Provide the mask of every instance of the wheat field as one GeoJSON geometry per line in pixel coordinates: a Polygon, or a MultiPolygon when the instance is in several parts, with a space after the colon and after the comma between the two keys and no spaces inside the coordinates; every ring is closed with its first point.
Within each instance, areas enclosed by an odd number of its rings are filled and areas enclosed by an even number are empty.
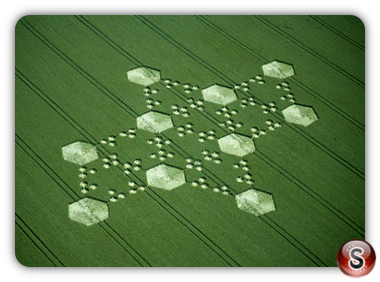
{"type": "Polygon", "coordinates": [[[365,239],[365,62],[364,27],[360,19],[352,16],[25,16],[18,21],[15,32],[15,253],[19,262],[26,266],[166,266],[275,267],[279,266],[326,267],[336,266],[336,252],[347,239],[365,239]],[[107,220],[88,226],[69,219],[68,206],[87,196],[107,204],[109,215],[107,220]],[[186,183],[170,191],[153,187],[147,183],[147,171],[162,163],[183,171],[186,183]],[[275,210],[259,216],[245,212],[237,207],[235,196],[253,188],[273,197],[275,210]],[[81,141],[95,145],[100,158],[82,166],[64,161],[61,148],[76,141],[81,141]],[[223,152],[217,141],[232,132],[250,137],[255,144],[255,151],[242,157],[223,152]],[[137,128],[136,118],[150,111],[162,113],[171,118],[173,126],[159,134],[137,128]],[[294,103],[311,107],[319,119],[306,127],[287,122],[281,111],[294,103]],[[215,83],[234,90],[238,99],[224,106],[205,101],[201,91],[215,83]],[[158,70],[161,80],[147,87],[130,82],[127,71],[143,66],[158,70]],[[262,65],[275,60],[288,63],[294,67],[295,75],[283,80],[263,75],[262,65]],[[80,167],[85,172],[80,180],[80,167]]]}

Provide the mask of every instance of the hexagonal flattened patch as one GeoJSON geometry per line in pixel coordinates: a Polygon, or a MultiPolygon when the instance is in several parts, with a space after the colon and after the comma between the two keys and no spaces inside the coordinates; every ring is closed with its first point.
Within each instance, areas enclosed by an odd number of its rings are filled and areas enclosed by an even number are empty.
{"type": "Polygon", "coordinates": [[[251,213],[257,216],[276,210],[273,198],[271,194],[260,191],[254,189],[250,189],[235,196],[238,208],[246,212],[251,213]]]}
{"type": "Polygon", "coordinates": [[[255,146],[253,141],[251,138],[238,134],[234,134],[234,133],[219,139],[218,142],[220,149],[224,152],[233,155],[239,156],[241,157],[246,155],[255,151],[255,146]]]}
{"type": "Polygon", "coordinates": [[[170,115],[151,111],[137,118],[137,126],[140,130],[141,129],[156,133],[159,133],[165,130],[173,127],[173,123],[170,115]]]}
{"type": "Polygon", "coordinates": [[[81,165],[83,165],[90,162],[95,160],[99,158],[97,151],[96,146],[86,142],[78,141],[76,142],[72,143],[63,147],[62,146],[62,151],[63,159],[70,162],[81,165]]]}
{"type": "Polygon", "coordinates": [[[318,117],[312,107],[299,105],[298,104],[294,104],[282,110],[282,112],[286,121],[290,123],[301,125],[306,127],[317,120],[318,120],[318,117]]]}
{"type": "Polygon", "coordinates": [[[149,186],[159,188],[166,190],[172,190],[186,183],[185,175],[183,170],[170,166],[162,164],[147,170],[146,174],[148,183],[149,186]]]}
{"type": "Polygon", "coordinates": [[[127,72],[128,79],[132,82],[140,85],[147,86],[159,81],[160,81],[160,72],[151,68],[145,67],[138,67],[127,72]]]}
{"type": "Polygon", "coordinates": [[[267,76],[282,79],[289,77],[294,75],[294,69],[292,65],[286,63],[280,62],[275,60],[275,61],[269,63],[262,66],[263,71],[265,76],[267,76]]]}
{"type": "Polygon", "coordinates": [[[80,200],[69,205],[69,218],[72,220],[85,225],[88,226],[95,224],[99,222],[107,219],[109,215],[108,205],[106,203],[96,200],[88,198],[84,198],[80,200]]]}
{"type": "Polygon", "coordinates": [[[214,85],[202,90],[202,93],[205,101],[207,101],[218,104],[222,105],[226,105],[236,100],[238,98],[237,97],[233,89],[215,84],[216,85],[214,85]]]}

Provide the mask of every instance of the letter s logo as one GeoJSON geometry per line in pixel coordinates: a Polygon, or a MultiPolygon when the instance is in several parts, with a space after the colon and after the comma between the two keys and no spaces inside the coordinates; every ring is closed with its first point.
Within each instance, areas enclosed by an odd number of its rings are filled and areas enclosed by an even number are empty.
{"type": "Polygon", "coordinates": [[[361,255],[365,252],[364,251],[362,248],[358,247],[355,247],[351,249],[349,254],[350,258],[349,263],[350,268],[354,270],[359,270],[363,268],[365,264],[365,260],[360,255],[361,255]],[[359,255],[357,255],[358,252],[359,255]]]}

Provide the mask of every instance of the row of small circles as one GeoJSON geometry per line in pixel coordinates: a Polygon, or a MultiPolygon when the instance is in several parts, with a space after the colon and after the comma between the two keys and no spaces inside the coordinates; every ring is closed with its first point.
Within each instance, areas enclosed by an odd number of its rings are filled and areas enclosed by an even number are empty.
{"type": "Polygon", "coordinates": [[[151,159],[155,159],[157,158],[161,161],[163,162],[164,161],[168,158],[173,158],[175,156],[174,152],[167,152],[163,149],[158,149],[160,150],[156,153],[151,153],[150,156],[151,159]]]}
{"type": "Polygon", "coordinates": [[[165,140],[161,137],[159,136],[157,136],[153,139],[149,139],[147,140],[147,144],[151,145],[155,144],[157,148],[161,148],[165,145],[169,145],[173,142],[169,139],[165,140]]]}
{"type": "Polygon", "coordinates": [[[192,123],[188,123],[184,126],[178,126],[177,129],[177,133],[179,137],[183,137],[187,134],[193,134],[194,132],[193,128],[193,124],[192,123]]]}
{"type": "Polygon", "coordinates": [[[267,134],[266,130],[262,129],[260,131],[257,127],[253,127],[249,130],[252,132],[252,138],[259,138],[259,137],[267,134]]]}
{"type": "MultiPolygon", "coordinates": [[[[87,176],[87,168],[85,167],[80,167],[79,170],[79,178],[83,179],[82,180],[79,185],[82,189],[81,191],[83,194],[87,194],[89,191],[89,189],[94,190],[98,189],[97,188],[97,184],[91,183],[93,184],[87,185],[89,184],[85,181],[84,180],[87,176]]],[[[96,174],[97,170],[93,168],[88,170],[88,174],[89,173],[93,175],[96,174]]]]}
{"type": "Polygon", "coordinates": [[[257,76],[251,78],[247,81],[242,82],[241,84],[237,85],[234,86],[234,89],[240,89],[246,92],[250,90],[249,85],[249,83],[256,83],[256,82],[261,85],[265,84],[265,81],[264,81],[262,76],[261,75],[257,75],[257,76]]]}
{"type": "Polygon", "coordinates": [[[128,132],[123,131],[119,133],[119,136],[122,137],[128,137],[132,139],[136,137],[136,135],[137,129],[135,128],[131,128],[126,131],[128,132]]]}
{"type": "MultiPolygon", "coordinates": [[[[87,168],[85,167],[80,167],[79,170],[80,174],[79,172],[79,178],[84,179],[87,177],[87,168]]],[[[88,174],[89,173],[93,175],[96,174],[97,170],[95,168],[91,168],[93,169],[88,170],[88,174]]]]}
{"type": "Polygon", "coordinates": [[[263,104],[262,106],[261,104],[261,108],[263,109],[263,114],[267,114],[271,111],[272,112],[276,112],[278,110],[277,106],[275,102],[272,101],[268,103],[268,105],[263,104]]]}
{"type": "Polygon", "coordinates": [[[200,111],[204,111],[204,101],[203,99],[199,99],[195,100],[192,98],[188,98],[187,101],[188,102],[190,107],[194,109],[196,109],[200,111]]]}
{"type": "Polygon", "coordinates": [[[285,97],[284,95],[279,98],[282,100],[290,99],[289,100],[289,102],[293,103],[297,102],[296,101],[294,97],[294,94],[290,93],[288,93],[285,97]]]}
{"type": "Polygon", "coordinates": [[[141,165],[142,163],[141,159],[136,159],[132,162],[134,163],[125,162],[123,165],[124,171],[124,173],[128,175],[131,174],[132,170],[136,171],[140,171],[142,169],[141,165]]]}
{"type": "MultiPolygon", "coordinates": [[[[264,104],[260,106],[263,110],[263,114],[268,114],[269,112],[270,111],[275,112],[278,110],[275,102],[272,101],[267,105],[264,104]]],[[[249,97],[248,99],[244,98],[245,99],[241,99],[241,104],[239,105],[243,108],[245,108],[249,105],[253,106],[257,104],[256,103],[253,97],[249,97]]],[[[259,75],[249,80],[251,82],[256,82],[256,81],[260,84],[264,84],[265,82],[266,81],[262,80],[262,77],[263,76],[259,75]]],[[[282,85],[277,85],[276,88],[281,89],[284,85],[284,90],[286,91],[290,91],[289,85],[285,82],[284,81],[282,85]]],[[[248,91],[249,89],[243,87],[248,87],[248,82],[244,82],[239,86],[241,87],[235,87],[235,89],[240,89],[240,88],[244,91],[248,91]]],[[[289,94],[291,98],[293,94],[289,94]]],[[[234,128],[230,125],[231,126],[231,130],[234,128]]]]}
{"type": "MultiPolygon", "coordinates": [[[[194,187],[199,187],[206,190],[210,188],[209,184],[206,182],[206,178],[205,177],[201,177],[197,180],[199,181],[192,181],[191,184],[194,187]]],[[[212,191],[217,193],[221,192],[222,194],[227,196],[232,194],[228,191],[228,187],[225,185],[224,184],[221,188],[217,187],[214,187],[212,190],[212,191]]]]}
{"type": "Polygon", "coordinates": [[[233,115],[237,115],[238,113],[239,112],[235,109],[234,109],[230,111],[228,107],[225,106],[220,109],[216,110],[215,114],[220,116],[222,115],[227,118],[231,118],[233,115]]]}
{"type": "Polygon", "coordinates": [[[166,160],[166,158],[172,158],[176,155],[172,152],[168,152],[168,153],[163,149],[164,145],[169,145],[173,142],[169,139],[164,140],[162,137],[158,136],[157,136],[153,139],[148,139],[147,143],[150,145],[151,145],[155,144],[158,149],[159,149],[157,153],[152,153],[150,154],[150,158],[153,159],[157,158],[162,162],[166,160]]]}
{"type": "Polygon", "coordinates": [[[154,106],[157,106],[161,104],[161,101],[152,99],[153,98],[149,98],[152,94],[156,94],[160,91],[157,89],[152,89],[152,91],[149,87],[145,87],[143,90],[144,94],[147,98],[146,101],[146,105],[148,109],[153,109],[154,106]]]}
{"type": "Polygon", "coordinates": [[[112,147],[116,146],[116,136],[112,135],[111,135],[106,139],[102,139],[100,142],[100,143],[105,145],[106,144],[112,147]]]}
{"type": "Polygon", "coordinates": [[[228,119],[224,122],[219,123],[219,126],[224,127],[225,127],[229,130],[233,132],[237,129],[235,128],[241,128],[243,127],[243,123],[239,122],[235,123],[234,120],[230,119],[228,119]]]}
{"type": "MultiPolygon", "coordinates": [[[[268,112],[270,111],[275,112],[278,110],[275,102],[271,101],[268,105],[262,104],[261,107],[263,109],[263,113],[266,114],[270,113],[268,112]]],[[[241,104],[239,105],[243,108],[245,108],[249,106],[247,105],[255,106],[256,104],[254,97],[248,97],[250,98],[245,98],[241,99],[241,104]]]]}
{"type": "Polygon", "coordinates": [[[274,130],[281,127],[281,123],[279,122],[273,122],[273,121],[268,119],[265,123],[268,125],[268,129],[271,131],[275,131],[274,130]]]}
{"type": "Polygon", "coordinates": [[[157,89],[150,89],[149,87],[145,87],[143,90],[144,94],[144,96],[149,97],[153,94],[156,94],[160,91],[157,89]]]}
{"type": "Polygon", "coordinates": [[[248,161],[243,159],[238,163],[235,163],[231,166],[236,169],[240,169],[244,171],[246,173],[242,176],[240,176],[236,178],[237,183],[241,183],[245,182],[247,184],[252,185],[254,182],[252,178],[252,175],[248,172],[250,169],[250,167],[248,165],[248,161]]]}
{"type": "MultiPolygon", "coordinates": [[[[290,93],[291,89],[288,83],[287,82],[283,82],[280,84],[276,85],[277,90],[278,89],[282,89],[287,92],[290,92],[285,96],[281,96],[281,100],[284,100],[289,99],[290,103],[295,103],[294,94],[290,93]]],[[[268,114],[269,112],[270,111],[275,112],[278,110],[276,106],[276,103],[272,101],[267,105],[261,105],[264,114],[268,114]]],[[[249,97],[248,99],[242,99],[241,102],[241,107],[244,108],[248,106],[248,104],[252,105],[256,105],[255,104],[253,97],[249,97]]],[[[247,91],[249,90],[248,86],[248,82],[244,82],[239,86],[240,85],[235,86],[235,89],[242,89],[243,91],[247,91]]],[[[280,123],[277,123],[273,125],[270,124],[268,128],[270,130],[275,130],[275,128],[280,127],[280,123]]],[[[265,131],[260,131],[260,133],[255,133],[253,134],[255,138],[257,138],[261,135],[265,135],[265,131]]],[[[259,81],[263,77],[259,76],[254,79],[250,82],[259,81]]],[[[232,130],[234,129],[232,125],[231,124],[227,126],[232,130]]],[[[226,125],[222,123],[221,126],[226,126],[226,125]]],[[[219,112],[217,112],[217,114],[222,114],[219,112]]]]}
{"type": "Polygon", "coordinates": [[[186,164],[185,168],[188,169],[192,169],[194,168],[199,171],[203,171],[201,170],[203,169],[201,160],[195,160],[191,158],[186,158],[186,164]]]}
{"type": "Polygon", "coordinates": [[[279,98],[282,100],[290,99],[289,100],[289,102],[293,103],[297,102],[296,101],[294,97],[294,94],[290,93],[291,89],[288,83],[286,82],[282,82],[281,84],[277,84],[275,87],[280,90],[282,89],[284,91],[289,93],[287,95],[283,95],[279,98]]]}
{"type": "Polygon", "coordinates": [[[98,185],[94,183],[90,184],[86,183],[88,182],[82,181],[80,184],[81,189],[81,193],[86,194],[91,190],[96,190],[98,187],[98,185]]]}
{"type": "Polygon", "coordinates": [[[235,128],[240,128],[244,125],[240,122],[237,122],[235,125],[234,121],[230,118],[234,115],[238,115],[238,111],[234,109],[230,111],[228,108],[228,107],[225,106],[215,112],[218,115],[222,115],[228,119],[224,122],[220,122],[219,125],[219,126],[223,127],[227,127],[230,131],[234,131],[237,129],[235,128]]]}
{"type": "Polygon", "coordinates": [[[115,153],[111,153],[113,154],[110,154],[109,158],[107,157],[105,157],[101,160],[104,162],[102,166],[104,167],[102,168],[109,169],[112,165],[116,166],[119,165],[118,155],[115,153]]]}
{"type": "Polygon", "coordinates": [[[241,103],[240,106],[241,108],[245,108],[249,106],[247,105],[254,106],[256,105],[255,99],[254,101],[254,97],[247,97],[249,98],[245,98],[241,99],[241,103]]]}
{"type": "Polygon", "coordinates": [[[209,150],[205,149],[203,151],[202,149],[202,154],[205,161],[212,161],[216,164],[220,164],[222,161],[219,157],[220,153],[215,151],[211,153],[210,152],[209,150]]]}
{"type": "Polygon", "coordinates": [[[182,84],[178,81],[173,81],[170,79],[163,79],[164,84],[165,82],[165,87],[168,88],[176,87],[181,85],[183,89],[186,94],[190,94],[193,91],[199,90],[199,86],[189,84],[189,83],[182,84]]]}
{"type": "MultiPolygon", "coordinates": [[[[259,138],[259,137],[267,134],[267,131],[263,129],[259,130],[257,127],[253,127],[249,130],[252,132],[252,137],[255,138],[259,138]]],[[[268,129],[271,131],[277,130],[276,129],[281,127],[281,123],[278,122],[274,123],[273,121],[269,120],[267,120],[266,123],[268,125],[268,129]]]]}
{"type": "Polygon", "coordinates": [[[147,98],[146,101],[146,106],[148,109],[152,109],[156,106],[157,106],[161,105],[161,101],[152,99],[153,98],[147,98]]]}
{"type": "Polygon", "coordinates": [[[202,131],[203,132],[199,132],[198,137],[199,135],[198,141],[202,143],[207,141],[207,139],[210,140],[214,140],[216,138],[215,134],[216,134],[215,130],[211,129],[206,132],[202,131]]]}
{"type": "MultiPolygon", "coordinates": [[[[125,194],[127,193],[117,193],[115,189],[110,189],[107,193],[111,196],[109,201],[112,202],[117,202],[119,198],[120,199],[125,199],[127,195],[125,194]]],[[[129,189],[128,193],[132,195],[137,193],[139,191],[145,191],[146,189],[147,188],[143,186],[139,186],[141,187],[129,189]]],[[[127,184],[131,187],[135,187],[136,185],[136,183],[132,181],[131,181],[127,184]]]]}
{"type": "MultiPolygon", "coordinates": [[[[129,131],[121,131],[119,134],[120,137],[127,137],[132,139],[136,137],[136,128],[131,128],[127,130],[129,131]]],[[[113,135],[110,135],[107,139],[103,139],[99,142],[102,144],[107,144],[112,147],[116,146],[116,139],[117,137],[113,135]]]]}
{"type": "Polygon", "coordinates": [[[190,117],[190,113],[188,111],[187,107],[181,107],[176,104],[175,104],[171,106],[172,112],[175,115],[180,115],[186,118],[190,117]]]}
{"type": "MultiPolygon", "coordinates": [[[[111,164],[115,166],[119,165],[118,156],[116,153],[111,153],[108,159],[107,157],[103,158],[103,163],[104,161],[103,167],[107,169],[111,168],[111,164]]],[[[141,159],[134,159],[133,165],[129,163],[125,163],[124,165],[125,171],[123,172],[129,175],[131,171],[128,169],[130,168],[136,171],[141,169],[141,159]]],[[[128,133],[124,131],[120,132],[119,136],[124,137],[128,136],[130,138],[135,138],[136,128],[132,128],[128,130],[128,133]]],[[[110,202],[116,202],[118,198],[125,198],[125,193],[120,193],[117,198],[114,196],[110,198],[110,202]]],[[[87,183],[81,181],[82,193],[88,193],[87,183]]],[[[88,187],[93,190],[97,190],[97,184],[90,184],[88,187]]],[[[115,141],[116,137],[111,135],[108,139],[111,143],[115,141]]],[[[128,184],[129,186],[133,187],[137,184],[133,181],[129,181],[128,184]]],[[[81,176],[85,173],[85,167],[80,168],[81,176]]],[[[90,169],[88,173],[94,174],[96,173],[96,169],[90,169]]],[[[131,189],[128,193],[133,194],[137,192],[137,190],[131,189]]],[[[109,194],[116,194],[114,189],[109,190],[109,194]]],[[[139,187],[138,190],[145,190],[145,187],[139,187]]],[[[103,139],[101,143],[105,144],[107,141],[103,139]]]]}

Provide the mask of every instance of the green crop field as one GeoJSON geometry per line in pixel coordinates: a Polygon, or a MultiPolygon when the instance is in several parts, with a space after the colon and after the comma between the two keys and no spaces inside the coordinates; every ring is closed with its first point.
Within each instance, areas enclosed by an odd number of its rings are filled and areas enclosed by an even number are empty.
{"type": "Polygon", "coordinates": [[[336,253],[345,240],[365,238],[365,51],[364,26],[358,18],[351,16],[26,16],[19,20],[15,29],[15,188],[15,253],[19,262],[26,266],[284,266],[336,266],[336,253]]]}

